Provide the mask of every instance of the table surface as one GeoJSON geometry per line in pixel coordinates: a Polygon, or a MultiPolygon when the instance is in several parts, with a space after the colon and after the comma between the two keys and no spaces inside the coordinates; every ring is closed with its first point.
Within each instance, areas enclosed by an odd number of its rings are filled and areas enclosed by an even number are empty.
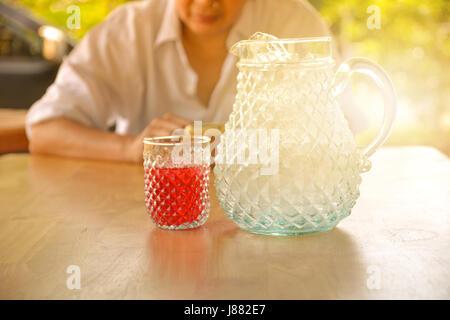
{"type": "Polygon", "coordinates": [[[211,187],[211,216],[203,227],[188,231],[165,231],[154,226],[146,213],[143,198],[143,169],[137,165],[78,160],[22,154],[0,156],[0,299],[292,299],[345,299],[450,298],[450,160],[435,149],[424,147],[382,148],[372,158],[372,170],[362,176],[361,195],[350,216],[343,220],[334,230],[312,235],[277,237],[251,234],[240,229],[224,215],[211,187]],[[79,266],[81,289],[68,289],[67,284],[75,275],[67,272],[70,265],[79,266]]]}

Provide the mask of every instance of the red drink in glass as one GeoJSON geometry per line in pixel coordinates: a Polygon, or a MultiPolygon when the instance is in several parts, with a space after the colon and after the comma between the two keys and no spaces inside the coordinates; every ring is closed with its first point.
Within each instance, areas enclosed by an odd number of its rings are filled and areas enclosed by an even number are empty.
{"type": "Polygon", "coordinates": [[[201,225],[207,217],[207,213],[209,208],[209,195],[208,191],[210,166],[203,165],[183,168],[158,168],[156,167],[146,168],[145,185],[146,202],[149,214],[158,226],[168,228],[196,224],[201,225]]]}
{"type": "Polygon", "coordinates": [[[210,163],[210,138],[201,136],[173,136],[167,137],[144,138],[144,154],[143,155],[145,174],[145,201],[148,213],[156,225],[161,228],[174,230],[195,228],[204,224],[209,214],[209,185],[210,163]]]}

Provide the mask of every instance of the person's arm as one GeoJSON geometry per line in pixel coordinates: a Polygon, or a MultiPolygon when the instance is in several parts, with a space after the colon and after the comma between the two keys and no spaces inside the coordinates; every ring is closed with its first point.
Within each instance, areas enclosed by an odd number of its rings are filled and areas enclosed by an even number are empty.
{"type": "Polygon", "coordinates": [[[169,135],[176,129],[185,127],[190,121],[171,115],[167,115],[154,119],[139,135],[136,131],[136,127],[127,128],[136,136],[123,136],[107,132],[107,128],[119,118],[127,121],[142,113],[142,109],[145,104],[142,98],[147,88],[141,72],[145,65],[139,46],[134,40],[140,30],[133,27],[133,21],[144,18],[141,11],[133,10],[134,5],[129,4],[117,9],[103,22],[91,30],[64,61],[61,66],[56,79],[44,96],[31,107],[27,115],[26,128],[31,153],[41,153],[71,157],[92,159],[139,162],[142,156],[142,139],[147,136],[156,136],[169,135]]]}
{"type": "Polygon", "coordinates": [[[29,147],[30,153],[34,154],[38,153],[80,158],[122,161],[136,161],[131,153],[126,151],[132,143],[133,137],[129,136],[122,136],[109,132],[102,131],[84,126],[73,121],[63,118],[55,118],[37,124],[31,127],[32,137],[29,147]]]}
{"type": "Polygon", "coordinates": [[[61,117],[52,119],[42,122],[36,124],[31,127],[30,153],[35,154],[47,154],[79,158],[128,162],[138,162],[142,161],[142,140],[146,137],[171,135],[174,130],[182,128],[191,123],[190,121],[168,113],[162,117],[153,119],[149,125],[138,135],[134,136],[123,136],[113,133],[91,128],[70,120],[61,117]]]}

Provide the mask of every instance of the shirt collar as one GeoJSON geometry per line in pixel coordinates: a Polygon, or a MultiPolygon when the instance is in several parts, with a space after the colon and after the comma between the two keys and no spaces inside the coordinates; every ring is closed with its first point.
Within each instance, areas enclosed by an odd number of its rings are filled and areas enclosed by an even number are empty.
{"type": "Polygon", "coordinates": [[[155,43],[155,47],[156,47],[166,42],[173,41],[181,38],[181,23],[178,17],[175,6],[175,0],[168,0],[166,6],[164,10],[163,19],[156,38],[155,43]]]}

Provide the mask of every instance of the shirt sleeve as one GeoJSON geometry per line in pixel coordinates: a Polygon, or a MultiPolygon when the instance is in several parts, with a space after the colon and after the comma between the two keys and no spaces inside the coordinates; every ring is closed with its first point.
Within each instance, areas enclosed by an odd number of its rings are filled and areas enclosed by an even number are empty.
{"type": "Polygon", "coordinates": [[[28,138],[31,139],[30,129],[32,125],[52,118],[63,117],[87,126],[104,130],[113,123],[117,116],[127,117],[125,110],[133,110],[138,102],[137,98],[125,99],[125,94],[129,97],[137,97],[142,86],[135,65],[139,60],[137,51],[132,43],[133,37],[134,23],[126,7],[114,10],[105,21],[91,30],[62,63],[55,81],[48,89],[44,96],[31,107],[26,117],[26,129],[28,138]],[[127,108],[121,108],[126,100],[127,108]]]}

